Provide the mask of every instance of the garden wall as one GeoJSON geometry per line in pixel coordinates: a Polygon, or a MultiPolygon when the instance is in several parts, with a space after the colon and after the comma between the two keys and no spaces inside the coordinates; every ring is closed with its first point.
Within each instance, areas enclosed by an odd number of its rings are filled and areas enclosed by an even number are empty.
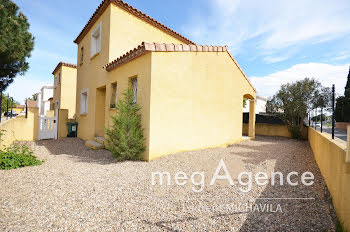
{"type": "MultiPolygon", "coordinates": [[[[278,136],[283,137],[292,138],[291,134],[288,130],[288,128],[284,125],[276,124],[260,123],[256,123],[255,126],[255,133],[256,135],[273,136],[278,136]]],[[[248,134],[248,125],[249,124],[245,123],[243,125],[243,134],[246,135],[248,134]]],[[[307,139],[307,135],[308,131],[307,132],[307,127],[304,127],[304,129],[302,135],[304,139],[307,139]]]]}
{"type": "Polygon", "coordinates": [[[3,136],[1,136],[2,141],[1,144],[3,146],[8,146],[12,145],[16,141],[33,141],[38,139],[38,108],[28,108],[28,116],[27,118],[23,115],[4,121],[0,124],[0,129],[5,131],[3,136]]]}
{"type": "Polygon", "coordinates": [[[309,142],[313,152],[316,161],[332,197],[333,204],[339,219],[347,231],[350,231],[350,163],[346,161],[346,142],[336,138],[333,140],[329,134],[325,133],[321,133],[310,127],[309,126],[308,136],[309,142]]]}
{"type": "Polygon", "coordinates": [[[336,122],[336,128],[339,129],[346,130],[348,125],[350,125],[349,123],[345,122],[336,122]]]}

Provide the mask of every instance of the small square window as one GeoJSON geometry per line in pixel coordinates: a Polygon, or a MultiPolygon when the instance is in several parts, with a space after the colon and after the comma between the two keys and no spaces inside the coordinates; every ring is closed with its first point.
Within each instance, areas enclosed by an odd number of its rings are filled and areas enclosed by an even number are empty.
{"type": "Polygon", "coordinates": [[[88,112],[88,90],[86,89],[81,91],[80,100],[80,114],[87,114],[88,112]]]}

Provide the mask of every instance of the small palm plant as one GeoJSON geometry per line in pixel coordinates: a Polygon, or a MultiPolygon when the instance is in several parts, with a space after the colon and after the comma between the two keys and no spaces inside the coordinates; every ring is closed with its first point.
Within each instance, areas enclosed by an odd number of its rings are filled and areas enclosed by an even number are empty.
{"type": "Polygon", "coordinates": [[[143,129],[141,123],[140,106],[134,103],[133,91],[129,88],[123,94],[124,98],[119,101],[116,107],[116,115],[111,116],[112,120],[112,126],[106,129],[107,139],[107,148],[111,151],[113,156],[119,161],[130,160],[142,160],[142,155],[145,150],[144,142],[143,129]]]}

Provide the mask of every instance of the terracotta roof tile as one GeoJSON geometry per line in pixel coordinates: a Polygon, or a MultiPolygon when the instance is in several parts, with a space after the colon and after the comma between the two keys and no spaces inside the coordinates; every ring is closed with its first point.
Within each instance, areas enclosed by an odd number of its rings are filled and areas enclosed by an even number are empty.
{"type": "Polygon", "coordinates": [[[195,44],[195,43],[176,32],[167,27],[158,21],[143,13],[137,9],[128,4],[121,0],[103,0],[90,18],[88,22],[78,36],[74,41],[75,43],[79,43],[99,17],[103,14],[104,10],[108,7],[110,3],[112,3],[139,18],[156,27],[170,35],[176,38],[185,43],[190,44],[195,44]]]}
{"type": "Polygon", "coordinates": [[[227,52],[233,61],[246,79],[254,90],[256,90],[247,77],[232,55],[228,50],[228,46],[208,46],[179,44],[149,43],[142,42],[142,44],[132,50],[131,50],[122,56],[114,60],[103,67],[109,72],[121,65],[126,63],[148,52],[227,52]]]}
{"type": "Polygon", "coordinates": [[[77,68],[77,65],[63,62],[59,62],[58,64],[52,73],[53,74],[62,66],[70,67],[73,68],[77,68]]]}

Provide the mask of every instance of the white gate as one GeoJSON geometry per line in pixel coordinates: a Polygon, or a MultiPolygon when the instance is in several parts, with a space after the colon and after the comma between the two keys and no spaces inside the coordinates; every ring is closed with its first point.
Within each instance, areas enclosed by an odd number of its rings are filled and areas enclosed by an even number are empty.
{"type": "Polygon", "coordinates": [[[39,116],[39,129],[38,138],[39,140],[48,139],[57,139],[57,116],[53,117],[51,117],[39,116]]]}

